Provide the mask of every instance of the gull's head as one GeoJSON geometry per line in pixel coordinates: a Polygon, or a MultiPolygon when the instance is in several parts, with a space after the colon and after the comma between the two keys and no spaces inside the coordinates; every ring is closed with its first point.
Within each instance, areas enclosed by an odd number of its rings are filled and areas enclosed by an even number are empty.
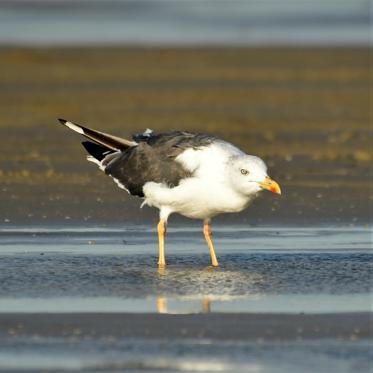
{"type": "Polygon", "coordinates": [[[267,167],[262,159],[255,156],[245,155],[243,156],[233,157],[229,163],[229,175],[230,181],[235,189],[239,192],[249,196],[250,195],[255,194],[265,189],[277,194],[281,194],[281,190],[277,182],[276,182],[269,177],[267,173],[267,167]]]}

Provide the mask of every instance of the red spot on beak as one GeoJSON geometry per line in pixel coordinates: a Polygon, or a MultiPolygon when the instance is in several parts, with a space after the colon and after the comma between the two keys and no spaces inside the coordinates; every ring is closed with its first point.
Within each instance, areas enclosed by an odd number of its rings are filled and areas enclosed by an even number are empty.
{"type": "Polygon", "coordinates": [[[281,190],[278,184],[273,180],[268,177],[266,177],[264,181],[259,183],[259,184],[262,188],[267,190],[273,193],[280,194],[281,194],[281,190]]]}

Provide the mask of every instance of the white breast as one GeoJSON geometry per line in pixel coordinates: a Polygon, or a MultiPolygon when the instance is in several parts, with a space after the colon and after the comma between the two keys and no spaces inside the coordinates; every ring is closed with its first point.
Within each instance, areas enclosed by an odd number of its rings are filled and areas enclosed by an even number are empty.
{"type": "Polygon", "coordinates": [[[227,163],[232,156],[243,154],[240,150],[229,144],[223,142],[219,142],[200,149],[188,149],[179,155],[176,159],[185,168],[193,173],[193,177],[184,180],[176,187],[170,188],[165,185],[151,182],[144,185],[145,202],[149,205],[166,210],[171,213],[176,212],[190,218],[207,219],[224,212],[238,212],[245,208],[249,203],[249,199],[233,190],[230,186],[226,171],[227,163]]]}

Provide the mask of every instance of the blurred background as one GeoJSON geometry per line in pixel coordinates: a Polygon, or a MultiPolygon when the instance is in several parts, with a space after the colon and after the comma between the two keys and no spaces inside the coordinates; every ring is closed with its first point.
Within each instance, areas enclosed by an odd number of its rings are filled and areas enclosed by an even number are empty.
{"type": "MultiPolygon", "coordinates": [[[[72,0],[0,0],[0,135],[2,146],[0,157],[0,225],[76,224],[121,225],[157,220],[157,211],[146,208],[139,210],[140,201],[119,190],[111,180],[86,161],[79,137],[59,125],[56,119],[60,117],[106,132],[128,137],[147,128],[162,131],[178,129],[215,134],[264,159],[269,166],[270,174],[283,187],[283,195],[279,197],[264,193],[251,209],[237,215],[218,217],[217,222],[257,225],[364,225],[370,221],[372,199],[371,136],[373,131],[370,115],[369,89],[371,81],[369,56],[372,44],[371,16],[372,2],[365,0],[344,1],[272,0],[208,0],[204,1],[168,0],[72,0]]],[[[183,224],[189,222],[179,217],[171,220],[183,224]]]]}

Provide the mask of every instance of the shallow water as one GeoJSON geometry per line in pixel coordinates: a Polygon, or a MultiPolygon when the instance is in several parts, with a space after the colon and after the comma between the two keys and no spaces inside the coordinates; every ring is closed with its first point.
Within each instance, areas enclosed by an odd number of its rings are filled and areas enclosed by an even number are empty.
{"type": "MultiPolygon", "coordinates": [[[[201,313],[230,313],[315,314],[371,311],[372,305],[372,270],[371,233],[369,228],[248,228],[237,226],[217,227],[213,234],[221,267],[211,268],[209,255],[200,231],[192,228],[170,228],[166,248],[168,267],[160,272],[156,265],[157,242],[155,232],[141,226],[132,226],[125,229],[50,227],[0,229],[0,314],[19,312],[32,316],[33,312],[47,313],[121,313],[126,312],[186,314],[201,313]]],[[[221,340],[201,338],[172,338],[168,339],[121,337],[110,335],[64,335],[53,337],[38,333],[24,335],[0,328],[0,371],[100,371],[109,372],[126,371],[217,372],[342,372],[369,371],[370,340],[309,339],[281,341],[255,340],[221,340]]]]}
{"type": "Polygon", "coordinates": [[[180,1],[175,2],[166,0],[134,1],[119,0],[115,1],[45,1],[30,0],[26,2],[16,1],[0,1],[0,43],[30,45],[70,45],[83,44],[96,45],[115,44],[166,45],[264,45],[350,45],[369,44],[369,0],[343,1],[293,1],[289,2],[257,1],[180,1]]]}
{"type": "Polygon", "coordinates": [[[168,267],[163,270],[157,270],[157,245],[155,232],[141,227],[130,227],[122,230],[97,228],[67,228],[1,229],[0,234],[0,294],[1,300],[0,311],[34,310],[39,311],[56,309],[56,305],[68,299],[63,309],[67,312],[90,311],[152,312],[159,298],[164,303],[174,304],[172,312],[199,312],[198,304],[202,301],[210,304],[209,308],[221,312],[304,312],[367,311],[370,307],[371,278],[370,274],[373,256],[371,252],[371,231],[367,228],[341,229],[267,228],[217,227],[214,234],[216,248],[220,263],[220,268],[211,268],[208,251],[199,231],[189,228],[170,229],[166,245],[168,267]],[[346,297],[354,301],[346,303],[346,297]]]}

